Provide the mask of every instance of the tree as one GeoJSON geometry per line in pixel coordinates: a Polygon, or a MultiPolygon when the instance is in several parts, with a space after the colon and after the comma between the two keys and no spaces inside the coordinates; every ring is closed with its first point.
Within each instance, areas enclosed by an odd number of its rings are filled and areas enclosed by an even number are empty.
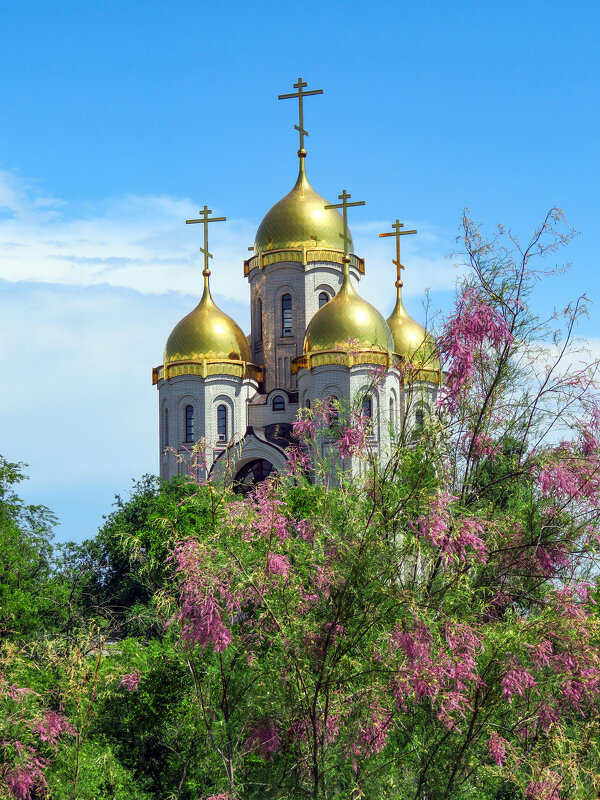
{"type": "MultiPolygon", "coordinates": [[[[367,436],[343,428],[339,408],[317,407],[294,427],[306,446],[323,426],[340,428],[338,451],[363,454],[366,466],[362,481],[342,474],[335,490],[307,483],[303,457],[296,452],[294,476],[265,483],[244,499],[228,498],[215,523],[187,533],[175,549],[176,567],[181,583],[177,614],[201,712],[200,728],[215,756],[213,788],[244,799],[260,795],[329,798],[357,795],[429,800],[472,796],[593,797],[599,786],[600,764],[597,742],[600,671],[597,618],[591,609],[590,577],[596,568],[600,459],[600,413],[596,385],[596,365],[573,368],[573,327],[584,308],[583,301],[566,308],[564,333],[549,330],[530,310],[531,293],[543,273],[535,263],[572,238],[558,210],[552,210],[525,248],[504,229],[489,243],[467,216],[463,219],[468,271],[459,287],[455,310],[443,327],[438,343],[447,371],[437,411],[414,443],[404,440],[383,468],[370,458],[367,436]]],[[[193,505],[210,487],[192,492],[185,504],[193,505]]]]}

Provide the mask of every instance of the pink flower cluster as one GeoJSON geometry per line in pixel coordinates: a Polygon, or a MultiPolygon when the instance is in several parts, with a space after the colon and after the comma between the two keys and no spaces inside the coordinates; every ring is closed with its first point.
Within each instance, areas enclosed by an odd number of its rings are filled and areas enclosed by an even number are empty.
{"type": "Polygon", "coordinates": [[[488,753],[497,766],[502,767],[507,757],[507,741],[494,731],[489,736],[487,744],[487,749],[488,753]]]}
{"type": "Polygon", "coordinates": [[[515,695],[522,697],[531,689],[537,690],[537,684],[530,672],[522,667],[515,659],[511,659],[511,663],[510,667],[504,674],[501,684],[504,698],[510,703],[512,703],[512,697],[515,695]]]}
{"type": "Polygon", "coordinates": [[[242,538],[246,541],[261,539],[268,541],[273,537],[281,541],[289,538],[288,521],[283,512],[286,504],[277,497],[275,483],[270,480],[265,480],[257,485],[244,499],[230,504],[227,511],[229,524],[241,531],[242,538]]]}
{"type": "Polygon", "coordinates": [[[481,563],[486,563],[488,553],[484,538],[485,532],[482,524],[477,518],[461,517],[453,518],[450,512],[450,506],[457,498],[446,492],[441,492],[432,500],[431,509],[427,515],[419,517],[416,528],[422,537],[437,548],[442,559],[446,564],[454,559],[464,563],[470,556],[473,552],[481,563]]]}
{"type": "Polygon", "coordinates": [[[222,652],[232,641],[231,631],[223,622],[222,615],[225,613],[231,616],[240,609],[240,601],[231,590],[230,583],[225,575],[218,576],[205,574],[203,553],[197,541],[191,539],[178,544],[175,550],[176,570],[183,578],[180,595],[180,608],[176,617],[182,625],[181,639],[191,645],[197,645],[203,650],[210,643],[216,652],[222,652]]]}
{"type": "Polygon", "coordinates": [[[353,410],[350,416],[349,424],[343,428],[339,439],[337,440],[336,445],[342,459],[362,455],[366,452],[368,444],[368,434],[371,424],[370,419],[363,414],[353,410]]]}
{"type": "Polygon", "coordinates": [[[32,732],[39,736],[40,740],[56,747],[59,739],[64,734],[76,735],[76,731],[68,721],[61,713],[54,711],[44,711],[42,718],[36,721],[32,726],[32,732]]]}
{"type": "Polygon", "coordinates": [[[121,680],[119,685],[125,688],[128,692],[137,691],[139,686],[139,682],[141,679],[141,674],[139,670],[136,670],[132,672],[124,675],[121,680]]]}
{"type": "Polygon", "coordinates": [[[279,732],[273,721],[267,720],[254,725],[251,729],[247,744],[248,749],[257,753],[266,760],[271,760],[274,754],[280,750],[281,746],[281,740],[279,732]]]}
{"type": "Polygon", "coordinates": [[[489,357],[488,350],[502,351],[513,339],[507,320],[473,288],[469,286],[458,299],[455,312],[448,320],[437,343],[447,369],[444,390],[440,394],[440,403],[446,406],[450,413],[457,413],[460,398],[474,377],[477,363],[485,363],[489,357]]]}
{"type": "Polygon", "coordinates": [[[430,632],[423,623],[417,621],[409,631],[396,629],[391,632],[389,644],[392,652],[399,651],[405,656],[398,668],[393,690],[398,706],[405,712],[410,699],[420,703],[426,697],[436,704],[438,717],[449,729],[456,725],[458,715],[464,717],[465,710],[471,708],[469,696],[473,685],[481,685],[477,664],[477,653],[483,651],[482,641],[472,628],[455,623],[445,627],[445,646],[440,642],[436,647],[430,632]]]}

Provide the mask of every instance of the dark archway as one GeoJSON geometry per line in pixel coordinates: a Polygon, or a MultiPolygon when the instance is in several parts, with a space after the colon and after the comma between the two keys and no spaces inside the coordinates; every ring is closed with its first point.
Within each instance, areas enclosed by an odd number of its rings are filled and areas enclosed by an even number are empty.
{"type": "Polygon", "coordinates": [[[271,475],[275,473],[275,471],[272,463],[264,459],[256,459],[247,463],[239,470],[234,479],[233,485],[234,491],[244,494],[251,490],[255,485],[261,482],[271,475]]]}

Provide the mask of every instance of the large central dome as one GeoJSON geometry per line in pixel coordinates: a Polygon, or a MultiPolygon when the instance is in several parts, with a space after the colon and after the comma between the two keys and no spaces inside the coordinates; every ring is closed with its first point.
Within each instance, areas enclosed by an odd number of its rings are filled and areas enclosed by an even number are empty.
{"type": "MultiPolygon", "coordinates": [[[[323,208],[329,203],[312,188],[307,178],[305,168],[305,157],[301,155],[299,174],[296,183],[291,191],[272,207],[263,219],[258,229],[255,240],[255,252],[261,252],[290,248],[315,247],[343,250],[343,218],[337,210],[323,208]]],[[[349,245],[351,251],[353,246],[351,237],[349,245]]]]}

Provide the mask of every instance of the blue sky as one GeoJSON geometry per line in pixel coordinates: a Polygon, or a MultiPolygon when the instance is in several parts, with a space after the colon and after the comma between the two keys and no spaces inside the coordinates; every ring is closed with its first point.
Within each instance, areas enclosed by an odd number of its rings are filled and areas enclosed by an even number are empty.
{"type": "Polygon", "coordinates": [[[423,319],[421,297],[429,286],[433,308],[447,308],[456,272],[448,259],[464,206],[489,229],[500,220],[524,236],[557,203],[581,234],[563,254],[574,265],[568,275],[539,286],[539,307],[550,308],[584,292],[596,304],[581,331],[596,351],[599,292],[597,257],[600,115],[600,5],[596,2],[495,2],[249,3],[136,2],[5,2],[0,12],[0,358],[4,378],[0,406],[0,450],[8,459],[29,462],[26,499],[53,507],[60,519],[59,540],[93,536],[115,493],[126,491],[132,478],[157,470],[156,391],[150,385],[150,370],[160,362],[165,339],[176,321],[194,305],[200,287],[199,232],[183,222],[205,203],[229,220],[213,233],[214,289],[219,304],[248,330],[247,289],[240,266],[262,216],[293,184],[297,167],[294,103],[276,101],[301,76],[326,94],[306,101],[308,172],[314,187],[332,201],[343,187],[368,204],[351,216],[356,251],[368,259],[361,293],[387,314],[392,307],[393,277],[388,248],[375,235],[398,216],[421,231],[405,245],[407,305],[415,317],[423,319]]]}

